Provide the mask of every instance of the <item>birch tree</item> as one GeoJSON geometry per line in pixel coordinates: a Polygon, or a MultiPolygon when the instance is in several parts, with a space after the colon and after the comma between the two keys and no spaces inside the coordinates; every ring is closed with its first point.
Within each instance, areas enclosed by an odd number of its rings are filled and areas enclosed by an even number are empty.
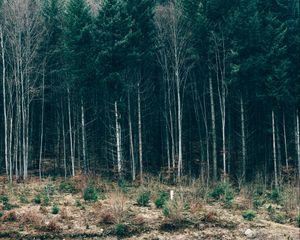
{"type": "MultiPolygon", "coordinates": [[[[156,17],[155,15],[157,30],[157,43],[159,48],[158,55],[164,65],[162,69],[170,72],[166,75],[170,75],[171,82],[175,95],[175,102],[173,115],[176,119],[176,127],[175,131],[177,136],[177,158],[178,156],[177,165],[177,176],[180,181],[183,169],[183,130],[182,126],[183,112],[183,100],[185,89],[185,84],[192,65],[189,61],[187,51],[189,44],[189,32],[182,20],[182,13],[179,7],[179,2],[171,3],[158,7],[156,10],[156,17]],[[165,68],[165,64],[170,67],[167,69],[165,68]]],[[[173,89],[167,89],[167,91],[172,90],[173,89]]]]}

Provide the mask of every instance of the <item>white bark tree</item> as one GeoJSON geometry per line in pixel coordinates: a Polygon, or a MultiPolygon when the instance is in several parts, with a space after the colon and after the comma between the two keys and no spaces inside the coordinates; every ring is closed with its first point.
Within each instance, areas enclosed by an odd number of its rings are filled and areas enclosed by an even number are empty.
{"type": "MultiPolygon", "coordinates": [[[[39,94],[38,87],[41,66],[43,61],[37,61],[38,51],[44,31],[41,15],[41,7],[39,1],[25,0],[13,0],[11,1],[4,1],[2,6],[3,24],[1,28],[2,36],[6,37],[6,44],[0,48],[5,49],[9,49],[10,53],[4,61],[10,62],[10,71],[5,73],[4,77],[5,95],[6,129],[6,140],[7,138],[6,152],[7,156],[6,161],[8,165],[10,180],[12,177],[12,159],[14,159],[14,166],[17,178],[21,173],[26,180],[28,174],[29,150],[29,127],[31,107],[32,100],[39,94]]],[[[6,54],[2,55],[2,61],[6,54]]]]}
{"type": "Polygon", "coordinates": [[[158,57],[163,71],[167,71],[164,74],[167,81],[171,80],[167,90],[165,91],[174,91],[173,110],[171,105],[168,106],[170,115],[170,125],[174,123],[174,137],[178,140],[176,141],[177,167],[177,176],[180,181],[183,169],[183,129],[182,125],[183,111],[183,100],[185,89],[185,85],[188,74],[192,66],[192,64],[188,62],[188,57],[187,50],[189,46],[189,29],[184,23],[182,13],[177,3],[171,2],[163,6],[159,6],[156,10],[155,18],[157,30],[157,35],[158,57]]]}

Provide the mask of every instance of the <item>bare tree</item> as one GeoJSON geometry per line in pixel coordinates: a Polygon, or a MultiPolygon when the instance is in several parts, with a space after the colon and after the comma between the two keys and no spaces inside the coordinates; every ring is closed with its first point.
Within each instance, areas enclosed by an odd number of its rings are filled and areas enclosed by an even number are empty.
{"type": "Polygon", "coordinates": [[[9,96],[9,101],[5,101],[6,109],[6,118],[9,122],[6,133],[7,139],[7,155],[8,153],[7,165],[9,163],[10,179],[12,175],[12,169],[11,158],[15,158],[15,168],[17,177],[22,171],[24,180],[28,174],[29,148],[29,123],[30,119],[31,103],[34,97],[38,95],[38,80],[40,76],[41,61],[37,61],[38,51],[44,31],[43,24],[41,17],[41,7],[39,1],[25,0],[3,1],[3,14],[5,21],[1,32],[4,32],[7,39],[6,49],[8,49],[10,53],[7,59],[11,66],[10,71],[5,73],[6,83],[6,92],[5,97],[9,96]],[[14,146],[14,151],[12,154],[12,146],[14,146]]]}
{"type": "MultiPolygon", "coordinates": [[[[183,131],[182,127],[183,109],[183,98],[185,90],[185,84],[190,70],[192,66],[188,60],[187,50],[189,46],[189,29],[184,23],[182,13],[177,3],[171,2],[165,5],[157,7],[155,18],[157,30],[157,35],[158,57],[163,71],[165,71],[164,75],[166,80],[170,83],[166,91],[174,92],[174,101],[173,110],[172,110],[169,102],[170,124],[175,124],[174,132],[177,139],[177,144],[176,144],[178,160],[177,163],[177,176],[179,180],[182,174],[183,160],[183,146],[182,135],[183,131]]],[[[173,97],[169,95],[170,99],[173,97]]]]}
{"type": "Polygon", "coordinates": [[[226,101],[227,93],[226,74],[227,56],[225,46],[225,41],[222,30],[220,34],[215,33],[217,32],[212,31],[211,34],[212,39],[214,48],[215,62],[213,66],[215,71],[217,82],[217,86],[219,103],[221,116],[222,138],[222,149],[223,171],[223,175],[225,181],[227,173],[226,166],[227,157],[226,140],[226,101]]]}

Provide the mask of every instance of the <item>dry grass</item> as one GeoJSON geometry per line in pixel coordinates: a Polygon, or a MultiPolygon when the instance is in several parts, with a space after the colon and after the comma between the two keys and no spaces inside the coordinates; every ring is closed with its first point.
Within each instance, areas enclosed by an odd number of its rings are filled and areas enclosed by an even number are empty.
{"type": "Polygon", "coordinates": [[[15,222],[19,219],[18,218],[17,214],[15,210],[11,210],[6,212],[5,213],[2,217],[1,220],[4,222],[15,222]]]}
{"type": "Polygon", "coordinates": [[[43,215],[37,212],[38,211],[31,210],[30,210],[23,212],[19,217],[20,221],[22,224],[31,225],[35,228],[40,228],[45,220],[43,215]]]}

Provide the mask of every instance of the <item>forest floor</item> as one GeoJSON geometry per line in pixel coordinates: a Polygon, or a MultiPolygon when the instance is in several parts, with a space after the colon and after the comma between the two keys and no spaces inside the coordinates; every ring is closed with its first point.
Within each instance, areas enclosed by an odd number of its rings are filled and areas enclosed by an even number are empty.
{"type": "Polygon", "coordinates": [[[265,239],[279,240],[284,239],[293,240],[300,239],[299,201],[294,201],[293,194],[296,190],[292,190],[288,203],[278,197],[276,193],[259,191],[254,201],[244,189],[231,195],[228,186],[219,185],[215,188],[211,187],[201,187],[200,184],[194,183],[188,187],[164,185],[155,181],[150,181],[142,187],[131,185],[125,182],[113,183],[104,182],[97,179],[90,179],[80,176],[65,181],[61,179],[32,179],[24,183],[8,184],[3,176],[0,180],[0,239],[140,239],[158,240],[221,239],[265,239]],[[174,191],[174,199],[170,201],[169,197],[170,190],[174,191]]]}

